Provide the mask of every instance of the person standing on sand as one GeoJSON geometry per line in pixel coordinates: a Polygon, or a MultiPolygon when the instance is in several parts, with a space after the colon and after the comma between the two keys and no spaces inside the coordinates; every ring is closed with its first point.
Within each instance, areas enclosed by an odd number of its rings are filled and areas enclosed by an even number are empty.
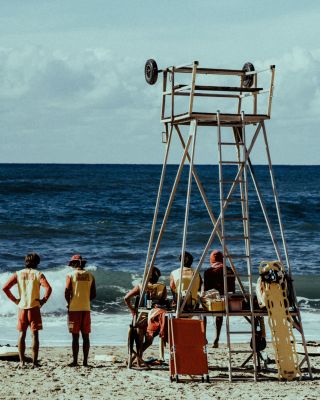
{"type": "Polygon", "coordinates": [[[73,362],[68,365],[72,367],[78,366],[79,340],[79,334],[81,331],[83,342],[83,366],[88,366],[88,358],[90,346],[90,342],[89,335],[91,331],[90,305],[90,301],[96,297],[96,289],[95,280],[92,274],[84,269],[86,262],[80,255],[74,255],[68,263],[74,270],[68,274],[66,279],[65,298],[67,302],[68,314],[68,322],[69,332],[72,333],[72,344],[73,362]]]}
{"type": "MultiPolygon", "coordinates": [[[[204,272],[204,292],[213,289],[218,291],[220,295],[224,295],[224,285],[223,262],[223,254],[218,250],[213,250],[210,256],[210,262],[211,266],[204,272]]],[[[216,334],[213,345],[214,349],[219,347],[219,340],[223,321],[223,317],[216,316],[216,334]]],[[[228,292],[235,292],[235,277],[231,268],[227,267],[227,271],[228,275],[227,280],[227,284],[228,292]]]]}
{"type": "Polygon", "coordinates": [[[50,296],[52,291],[51,287],[45,277],[41,272],[36,270],[40,260],[39,254],[32,253],[25,256],[25,268],[13,274],[2,288],[9,299],[13,301],[18,307],[18,322],[17,329],[20,333],[18,341],[18,347],[20,362],[20,366],[24,368],[25,362],[25,341],[27,329],[30,324],[32,339],[32,353],[33,367],[39,366],[38,362],[39,342],[39,330],[42,330],[42,322],[40,308],[46,303],[50,296]],[[16,283],[18,286],[19,299],[15,297],[10,290],[16,283]],[[45,293],[44,297],[40,300],[40,286],[44,287],[45,293]]]}

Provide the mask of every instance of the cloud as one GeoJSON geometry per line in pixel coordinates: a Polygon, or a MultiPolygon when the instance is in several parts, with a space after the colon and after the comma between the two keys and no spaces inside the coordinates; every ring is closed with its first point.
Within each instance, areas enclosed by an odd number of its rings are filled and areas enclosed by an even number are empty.
{"type": "MultiPolygon", "coordinates": [[[[22,161],[65,162],[70,161],[70,152],[87,150],[82,162],[161,162],[162,154],[157,151],[161,129],[159,122],[161,95],[161,84],[151,87],[145,83],[143,74],[144,60],[125,57],[106,48],[91,48],[78,51],[56,51],[40,46],[25,46],[21,48],[0,48],[0,114],[5,142],[5,161],[22,161]],[[43,159],[35,159],[31,156],[33,151],[38,154],[42,154],[43,159]],[[155,138],[153,133],[159,133],[159,138],[155,138]],[[52,150],[48,151],[48,142],[52,150]]],[[[319,119],[320,93],[320,50],[308,51],[297,47],[284,54],[281,58],[254,61],[257,69],[276,63],[276,82],[273,106],[273,118],[276,122],[276,128],[292,122],[291,136],[296,137],[301,133],[294,127],[312,121],[314,126],[319,119]]]]}

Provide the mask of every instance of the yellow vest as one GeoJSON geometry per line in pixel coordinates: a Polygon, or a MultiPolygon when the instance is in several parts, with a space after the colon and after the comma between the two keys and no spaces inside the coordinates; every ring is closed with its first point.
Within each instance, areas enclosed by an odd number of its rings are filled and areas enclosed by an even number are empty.
{"type": "MultiPolygon", "coordinates": [[[[177,293],[181,290],[182,294],[183,298],[188,288],[194,274],[194,270],[191,268],[183,267],[182,280],[181,289],[180,288],[180,268],[173,270],[171,274],[173,278],[175,284],[176,290],[175,292],[177,293]]],[[[198,272],[195,278],[191,289],[190,296],[188,297],[187,304],[195,305],[197,302],[198,291],[200,284],[200,276],[198,272]]]]}
{"type": "Polygon", "coordinates": [[[40,286],[41,286],[40,282],[41,272],[34,269],[24,268],[26,269],[21,270],[17,272],[17,280],[19,296],[20,300],[18,306],[21,309],[28,309],[36,307],[40,307],[40,286]]]}
{"type": "MultiPolygon", "coordinates": [[[[164,299],[163,298],[165,289],[166,289],[166,285],[163,283],[155,283],[153,284],[149,282],[146,289],[146,293],[149,293],[150,295],[150,299],[155,301],[164,299]]],[[[141,288],[140,286],[140,290],[141,292],[141,288]]]]}
{"type": "Polygon", "coordinates": [[[90,311],[90,293],[91,287],[93,280],[93,276],[90,272],[83,270],[78,270],[76,269],[67,275],[71,278],[72,286],[72,295],[71,300],[69,306],[69,311],[90,311]]]}

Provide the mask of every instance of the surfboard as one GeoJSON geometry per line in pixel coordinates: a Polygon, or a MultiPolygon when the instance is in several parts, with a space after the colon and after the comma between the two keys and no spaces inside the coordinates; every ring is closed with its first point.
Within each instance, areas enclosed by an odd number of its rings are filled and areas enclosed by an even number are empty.
{"type": "Polygon", "coordinates": [[[18,347],[16,346],[0,346],[0,358],[6,358],[15,357],[19,356],[18,349],[18,347]]]}
{"type": "Polygon", "coordinates": [[[284,379],[290,381],[300,375],[297,350],[295,338],[293,334],[293,322],[289,310],[289,302],[287,296],[287,283],[285,277],[285,273],[283,265],[278,261],[267,262],[263,261],[260,265],[261,288],[263,292],[264,302],[268,312],[268,321],[271,333],[272,340],[278,372],[279,379],[284,379]]]}

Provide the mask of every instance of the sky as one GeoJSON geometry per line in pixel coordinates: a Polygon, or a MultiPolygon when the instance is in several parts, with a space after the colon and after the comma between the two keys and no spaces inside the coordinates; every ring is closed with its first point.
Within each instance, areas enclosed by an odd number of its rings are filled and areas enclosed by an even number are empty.
{"type": "MultiPolygon", "coordinates": [[[[161,78],[155,86],[147,85],[144,78],[144,64],[147,59],[154,58],[160,68],[187,63],[197,59],[202,67],[241,69],[245,62],[250,61],[258,68],[276,64],[276,75],[272,119],[266,124],[274,164],[320,164],[320,158],[320,2],[316,0],[303,2],[296,0],[198,0],[164,0],[155,2],[144,0],[9,0],[0,0],[0,98],[1,162],[56,163],[162,163],[164,147],[161,141],[162,126],[160,122],[161,78]]],[[[196,163],[210,163],[217,152],[215,141],[216,133],[205,128],[197,137],[196,163]]],[[[253,155],[255,163],[265,163],[263,144],[259,142],[253,155]]],[[[178,162],[181,156],[181,149],[175,142],[169,162],[178,162]]]]}

